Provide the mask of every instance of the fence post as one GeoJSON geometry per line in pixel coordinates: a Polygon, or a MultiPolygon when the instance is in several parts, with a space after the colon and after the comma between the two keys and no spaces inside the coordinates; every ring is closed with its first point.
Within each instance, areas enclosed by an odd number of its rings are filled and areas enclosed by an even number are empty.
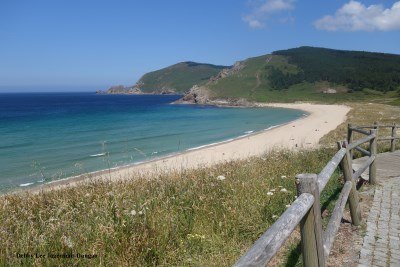
{"type": "Polygon", "coordinates": [[[394,152],[395,151],[396,143],[396,123],[393,123],[391,136],[393,139],[391,141],[391,152],[394,152]]]}
{"type": "MultiPolygon", "coordinates": [[[[352,182],[352,188],[349,195],[348,200],[350,211],[352,221],[353,225],[357,226],[360,224],[361,218],[361,211],[359,207],[359,201],[358,192],[356,188],[356,182],[357,181],[353,180],[352,174],[353,176],[352,160],[349,149],[348,151],[347,149],[346,153],[341,162],[341,168],[343,172],[344,178],[346,182],[348,181],[352,182]]],[[[348,147],[348,144],[345,140],[343,143],[339,142],[337,142],[338,148],[339,149],[348,147]]]]}
{"type": "Polygon", "coordinates": [[[379,126],[378,122],[376,120],[374,123],[374,129],[378,130],[379,126]]]}
{"type": "MultiPolygon", "coordinates": [[[[350,128],[354,125],[350,124],[348,124],[348,128],[347,139],[348,144],[352,143],[353,141],[353,130],[350,128]]],[[[353,156],[353,151],[349,151],[351,159],[355,158],[353,156]]]]}
{"type": "Polygon", "coordinates": [[[302,247],[303,263],[305,267],[314,266],[325,266],[325,261],[323,245],[322,230],[322,219],[321,215],[319,191],[316,174],[300,174],[296,176],[297,193],[299,197],[302,193],[308,193],[314,195],[314,203],[313,205],[303,219],[301,220],[300,225],[302,247]]]}
{"type": "MultiPolygon", "coordinates": [[[[370,132],[370,134],[375,134],[375,136],[374,138],[370,140],[370,149],[371,157],[377,155],[377,148],[378,130],[376,129],[372,129],[370,132]]],[[[369,180],[370,184],[375,184],[377,183],[376,178],[376,158],[375,159],[370,165],[369,168],[369,180]]]]}

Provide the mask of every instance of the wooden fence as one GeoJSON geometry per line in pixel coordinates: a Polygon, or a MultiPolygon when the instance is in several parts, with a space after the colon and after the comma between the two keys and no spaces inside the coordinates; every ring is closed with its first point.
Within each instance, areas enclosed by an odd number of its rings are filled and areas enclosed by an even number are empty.
{"type": "Polygon", "coordinates": [[[395,151],[397,137],[396,130],[400,126],[392,125],[381,125],[376,124],[369,126],[358,126],[348,125],[348,141],[338,142],[338,151],[319,174],[300,174],[296,176],[297,198],[292,204],[277,220],[234,265],[238,267],[247,266],[265,266],[278,251],[296,227],[300,224],[301,240],[301,246],[304,266],[325,266],[336,235],[339,229],[345,206],[348,201],[353,226],[361,223],[358,192],[356,188],[356,182],[364,171],[369,167],[369,184],[377,184],[375,159],[377,154],[377,140],[391,140],[391,151],[395,151]],[[320,195],[337,167],[341,168],[345,181],[344,185],[335,206],[331,217],[325,230],[323,230],[320,203],[320,195]],[[369,157],[358,170],[353,170],[352,162],[354,149],[369,157]],[[378,129],[391,127],[391,137],[378,137],[378,129]],[[355,132],[367,135],[363,139],[353,140],[355,132]],[[367,142],[369,150],[361,147],[367,142]]]}

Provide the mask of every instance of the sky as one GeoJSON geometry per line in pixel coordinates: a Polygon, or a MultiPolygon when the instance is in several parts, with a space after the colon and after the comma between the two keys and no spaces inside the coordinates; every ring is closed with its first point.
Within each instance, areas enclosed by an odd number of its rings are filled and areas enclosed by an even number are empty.
{"type": "Polygon", "coordinates": [[[29,91],[91,91],[119,84],[132,86],[143,74],[183,61],[192,61],[224,65],[231,65],[236,61],[282,49],[297,47],[305,45],[338,49],[371,51],[400,54],[400,1],[376,0],[345,1],[337,0],[324,1],[288,0],[207,0],[198,1],[178,0],[91,1],[55,0],[1,0],[0,5],[0,92],[29,91]]]}

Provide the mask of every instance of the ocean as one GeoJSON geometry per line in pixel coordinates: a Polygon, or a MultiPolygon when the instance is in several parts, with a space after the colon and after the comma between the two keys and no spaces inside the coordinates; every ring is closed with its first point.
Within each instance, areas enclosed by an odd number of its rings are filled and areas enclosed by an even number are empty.
{"type": "Polygon", "coordinates": [[[97,95],[93,93],[20,93],[16,94],[0,94],[0,191],[7,191],[14,188],[32,186],[89,172],[148,161],[160,157],[232,139],[262,130],[294,120],[304,115],[302,111],[277,108],[225,108],[211,106],[189,105],[175,105],[169,103],[181,97],[174,95],[97,95]]]}

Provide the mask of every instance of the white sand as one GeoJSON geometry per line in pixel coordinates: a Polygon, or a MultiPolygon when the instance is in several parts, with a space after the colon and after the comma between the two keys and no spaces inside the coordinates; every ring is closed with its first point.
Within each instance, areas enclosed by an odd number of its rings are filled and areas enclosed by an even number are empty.
{"type": "MultiPolygon", "coordinates": [[[[346,115],[350,109],[348,106],[338,105],[322,105],[303,103],[294,104],[259,104],[259,106],[278,107],[302,110],[310,114],[308,116],[278,127],[228,142],[194,150],[156,160],[149,162],[131,166],[123,167],[111,171],[106,170],[89,174],[92,179],[100,179],[102,178],[114,180],[130,178],[137,174],[151,174],[163,172],[176,171],[193,168],[204,167],[223,162],[239,159],[244,159],[250,156],[258,156],[273,148],[287,148],[291,149],[302,148],[308,148],[317,146],[321,137],[333,130],[339,125],[346,120],[346,115]]],[[[71,185],[81,181],[88,180],[84,176],[73,178],[67,180],[59,181],[49,184],[53,188],[62,185],[71,185]]]]}

